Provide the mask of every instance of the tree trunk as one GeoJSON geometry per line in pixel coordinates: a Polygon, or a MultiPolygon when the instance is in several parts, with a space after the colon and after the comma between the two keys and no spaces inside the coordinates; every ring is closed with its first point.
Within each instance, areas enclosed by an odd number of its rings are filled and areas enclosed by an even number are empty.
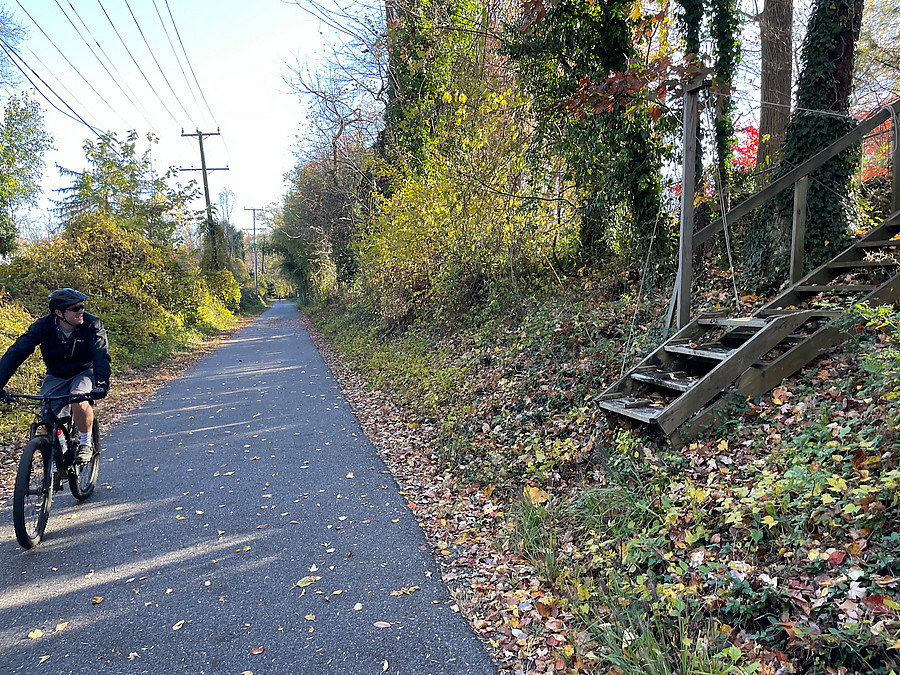
{"type": "MultiPolygon", "coordinates": [[[[792,67],[792,44],[793,0],[765,0],[764,9],[760,16],[761,42],[761,77],[759,142],[757,153],[757,168],[775,165],[780,155],[780,149],[785,137],[785,131],[790,115],[792,67]]],[[[769,181],[765,178],[761,178],[762,184],[769,181]]]]}
{"type": "Polygon", "coordinates": [[[827,103],[830,110],[837,112],[848,112],[853,77],[855,57],[855,47],[860,35],[864,4],[864,0],[851,0],[846,6],[841,3],[837,3],[835,9],[835,21],[840,23],[842,28],[835,43],[828,54],[828,60],[834,64],[834,90],[827,103]],[[841,16],[845,10],[850,16],[841,16]]]}

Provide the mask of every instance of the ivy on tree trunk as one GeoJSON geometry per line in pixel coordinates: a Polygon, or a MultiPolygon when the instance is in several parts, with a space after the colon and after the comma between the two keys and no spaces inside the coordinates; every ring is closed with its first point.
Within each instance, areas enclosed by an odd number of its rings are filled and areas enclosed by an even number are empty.
{"type": "MultiPolygon", "coordinates": [[[[777,178],[808,159],[854,128],[857,124],[848,114],[855,46],[860,32],[863,0],[816,0],[809,22],[801,59],[802,68],[798,84],[797,110],[787,126],[781,161],[776,172],[777,178]]],[[[860,154],[858,145],[846,150],[811,174],[808,201],[809,216],[805,239],[805,271],[809,271],[830,259],[850,243],[850,196],[853,176],[860,154]]],[[[763,287],[777,286],[788,273],[793,191],[789,189],[782,192],[758,213],[751,226],[745,243],[748,272],[763,287]]]]}

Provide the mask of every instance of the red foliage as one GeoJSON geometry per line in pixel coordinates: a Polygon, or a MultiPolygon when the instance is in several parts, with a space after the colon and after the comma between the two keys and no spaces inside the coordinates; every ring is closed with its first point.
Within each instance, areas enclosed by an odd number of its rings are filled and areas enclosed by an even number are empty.
{"type": "Polygon", "coordinates": [[[759,130],[756,126],[751,125],[741,130],[742,137],[731,146],[734,154],[732,163],[736,166],[746,169],[751,169],[755,167],[759,142],[759,130]]]}
{"type": "MultiPolygon", "coordinates": [[[[890,161],[892,121],[889,119],[872,131],[862,142],[862,165],[861,178],[863,182],[877,176],[887,175],[890,161]]],[[[859,119],[864,119],[876,111],[867,110],[853,116],[859,119]]]]}

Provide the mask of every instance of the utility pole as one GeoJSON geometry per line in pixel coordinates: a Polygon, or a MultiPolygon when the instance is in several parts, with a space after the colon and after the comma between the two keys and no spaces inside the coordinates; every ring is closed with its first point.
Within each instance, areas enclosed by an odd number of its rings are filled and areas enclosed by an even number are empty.
{"type": "Polygon", "coordinates": [[[256,241],[256,212],[265,210],[260,208],[244,208],[245,211],[253,211],[253,236],[252,243],[254,262],[254,271],[255,291],[257,298],[259,297],[258,284],[257,250],[256,241]]]}
{"type": "MultiPolygon", "coordinates": [[[[207,230],[209,234],[211,249],[211,254],[210,263],[213,269],[218,271],[219,267],[218,256],[208,183],[207,171],[224,170],[228,170],[227,166],[223,168],[208,168],[206,165],[203,143],[204,136],[219,136],[220,132],[201,132],[198,130],[192,134],[185,134],[182,128],[182,137],[197,137],[199,141],[200,154],[201,160],[201,167],[205,197],[207,218],[207,230]]],[[[194,168],[183,168],[180,170],[191,171],[199,170],[194,168]]]]}
{"type": "Polygon", "coordinates": [[[266,274],[265,265],[265,237],[266,233],[264,230],[262,233],[262,248],[260,254],[261,260],[260,264],[262,274],[266,274]]]}

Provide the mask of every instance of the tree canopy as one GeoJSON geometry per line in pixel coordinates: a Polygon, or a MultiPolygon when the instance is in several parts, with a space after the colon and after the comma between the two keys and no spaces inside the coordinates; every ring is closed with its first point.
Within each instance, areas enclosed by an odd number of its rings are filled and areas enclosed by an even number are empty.
{"type": "Polygon", "coordinates": [[[8,253],[14,249],[16,236],[15,213],[21,206],[36,205],[41,191],[40,182],[44,166],[43,153],[52,146],[52,138],[44,129],[42,112],[39,105],[25,95],[11,97],[6,104],[0,129],[0,253],[8,253]]]}
{"type": "MultiPolygon", "coordinates": [[[[62,173],[73,178],[72,186],[60,190],[62,198],[56,202],[58,214],[64,223],[71,226],[88,213],[113,215],[122,220],[128,228],[139,231],[152,241],[167,243],[180,223],[196,217],[188,206],[199,190],[194,180],[184,185],[170,183],[177,177],[177,170],[172,166],[161,175],[155,175],[151,161],[149,148],[140,153],[137,146],[141,136],[135,131],[129,131],[124,140],[119,140],[113,132],[105,133],[95,140],[88,139],[83,146],[89,167],[82,171],[63,168],[62,173]]],[[[156,142],[154,134],[147,134],[144,140],[149,146],[156,142]]]]}

